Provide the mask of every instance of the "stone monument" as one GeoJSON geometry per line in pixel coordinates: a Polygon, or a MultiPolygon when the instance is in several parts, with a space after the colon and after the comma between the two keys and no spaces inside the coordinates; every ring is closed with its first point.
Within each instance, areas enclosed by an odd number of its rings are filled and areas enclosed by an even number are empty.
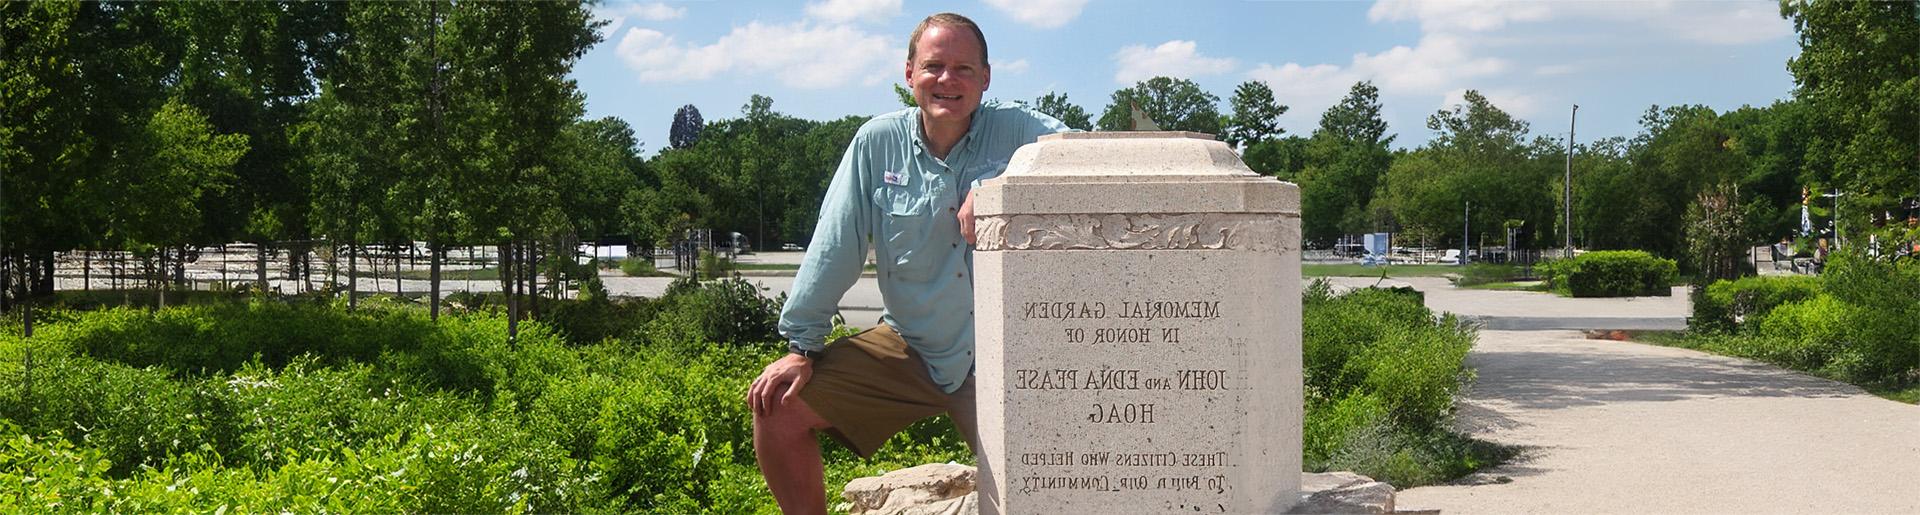
{"type": "Polygon", "coordinates": [[[985,182],[976,194],[976,375],[982,443],[980,502],[982,513],[1281,513],[1294,504],[1300,480],[1302,408],[1299,188],[1251,172],[1228,146],[1204,134],[1177,132],[1098,132],[1049,135],[1017,151],[1002,177],[985,182]]]}

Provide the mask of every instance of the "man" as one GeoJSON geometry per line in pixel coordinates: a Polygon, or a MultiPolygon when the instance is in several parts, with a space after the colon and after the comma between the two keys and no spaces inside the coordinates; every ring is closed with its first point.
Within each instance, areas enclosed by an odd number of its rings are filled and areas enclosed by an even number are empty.
{"type": "Polygon", "coordinates": [[[768,487],[785,513],[826,513],[822,458],[813,433],[822,430],[863,457],[870,457],[893,434],[920,419],[948,412],[972,448],[978,450],[973,401],[972,232],[971,191],[980,181],[1000,175],[1015,149],[1045,134],[1068,130],[1061,122],[1020,106],[981,102],[991,80],[986,41],[972,20],[947,12],[924,19],[910,38],[905,74],[918,107],[878,116],[862,126],[845,154],[825,196],[814,235],[780,320],[780,332],[790,341],[790,353],[767,366],[747,397],[754,416],[754,446],[768,487]],[[825,344],[839,299],[858,279],[871,244],[886,312],[881,323],[868,331],[825,344]]]}

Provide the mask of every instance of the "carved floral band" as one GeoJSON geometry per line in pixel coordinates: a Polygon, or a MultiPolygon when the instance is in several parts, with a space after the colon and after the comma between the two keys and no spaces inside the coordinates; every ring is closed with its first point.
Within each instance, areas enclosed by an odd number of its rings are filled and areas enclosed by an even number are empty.
{"type": "Polygon", "coordinates": [[[986,251],[1015,250],[1241,250],[1262,251],[1298,249],[1298,226],[1282,223],[1293,216],[1277,214],[1191,213],[1186,214],[1101,214],[999,215],[978,218],[976,232],[976,249],[986,251]]]}

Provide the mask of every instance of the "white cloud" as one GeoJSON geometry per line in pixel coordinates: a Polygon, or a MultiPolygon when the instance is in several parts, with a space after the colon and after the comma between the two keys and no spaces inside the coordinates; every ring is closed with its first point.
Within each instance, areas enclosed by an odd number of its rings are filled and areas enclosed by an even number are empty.
{"type": "Polygon", "coordinates": [[[1461,89],[1469,80],[1497,74],[1511,67],[1506,60],[1472,56],[1462,41],[1450,36],[1430,34],[1413,47],[1398,46],[1377,54],[1356,54],[1348,65],[1286,63],[1279,66],[1263,63],[1248,73],[1249,78],[1267,82],[1281,102],[1294,107],[1296,112],[1314,116],[1342,98],[1355,82],[1370,80],[1386,95],[1442,96],[1450,90],[1461,89]]]}
{"type": "Polygon", "coordinates": [[[1502,28],[1510,22],[1542,21],[1551,17],[1552,4],[1541,1],[1472,0],[1439,1],[1427,0],[1381,0],[1368,10],[1369,21],[1400,21],[1408,19],[1418,20],[1423,29],[1430,31],[1455,31],[1479,32],[1502,28]]]}
{"type": "Polygon", "coordinates": [[[1022,58],[1009,62],[998,60],[997,59],[991,60],[991,67],[996,73],[1019,74],[1024,73],[1030,69],[1030,62],[1026,59],[1022,58]]]}
{"type": "Polygon", "coordinates": [[[1438,34],[1425,36],[1415,47],[1398,46],[1376,55],[1356,54],[1351,66],[1363,75],[1378,81],[1381,88],[1409,92],[1433,92],[1464,79],[1484,76],[1500,72],[1507,68],[1507,62],[1496,58],[1473,57],[1462,41],[1454,37],[1438,34]]]}
{"type": "Polygon", "coordinates": [[[1418,22],[1421,35],[1417,44],[1395,46],[1379,52],[1355,54],[1349,62],[1258,64],[1246,76],[1269,83],[1279,100],[1293,108],[1288,117],[1297,128],[1309,128],[1325,108],[1337,102],[1356,81],[1373,80],[1385,105],[1451,105],[1468,88],[1478,89],[1503,110],[1525,118],[1558,101],[1550,85],[1595,70],[1593,59],[1579,60],[1581,56],[1645,53],[1649,47],[1696,51],[1704,45],[1719,46],[1754,44],[1793,35],[1791,25],[1779,17],[1777,4],[1767,0],[1686,1],[1656,0],[1631,2],[1580,0],[1550,2],[1541,0],[1377,0],[1367,13],[1371,23],[1418,22]]]}
{"type": "Polygon", "coordinates": [[[885,79],[904,59],[904,51],[883,37],[866,33],[847,26],[814,25],[806,23],[771,25],[753,22],[739,27],[710,45],[687,45],[666,34],[648,29],[632,28],[621,39],[615,51],[629,68],[635,71],[642,82],[666,82],[704,80],[726,73],[770,75],[786,86],[809,89],[831,88],[853,83],[876,84],[885,79]]]}
{"type": "Polygon", "coordinates": [[[1636,30],[1652,29],[1655,33],[1689,41],[1726,45],[1748,44],[1791,35],[1791,24],[1778,15],[1778,4],[1762,1],[1680,1],[1666,0],[1631,2],[1603,1],[1479,0],[1380,0],[1369,9],[1370,22],[1416,20],[1425,33],[1465,33],[1492,32],[1514,24],[1555,20],[1577,20],[1583,23],[1625,24],[1636,30]]]}
{"type": "Polygon", "coordinates": [[[634,19],[648,21],[663,21],[681,18],[685,15],[685,7],[672,7],[660,2],[651,3],[621,3],[605,4],[595,8],[595,17],[610,21],[600,29],[602,38],[609,38],[623,27],[628,19],[634,19]]]}
{"type": "Polygon", "coordinates": [[[1354,83],[1365,79],[1351,69],[1328,64],[1306,66],[1290,62],[1280,66],[1263,63],[1247,74],[1249,78],[1266,82],[1273,91],[1276,99],[1281,103],[1290,106],[1290,114],[1285,121],[1308,122],[1317,121],[1319,113],[1338,102],[1354,83]],[[1291,116],[1310,112],[1311,116],[1291,116]]]}
{"type": "Polygon", "coordinates": [[[1142,45],[1133,45],[1122,48],[1112,56],[1119,67],[1114,77],[1117,83],[1128,85],[1157,76],[1166,76],[1190,79],[1197,76],[1220,74],[1233,71],[1237,66],[1235,59],[1206,57],[1197,51],[1197,43],[1193,41],[1172,40],[1150,49],[1142,45]]]}
{"type": "Polygon", "coordinates": [[[880,22],[901,14],[901,0],[823,0],[825,1],[809,4],[804,8],[808,16],[829,22],[842,23],[853,21],[880,22]]]}
{"type": "Polygon", "coordinates": [[[1074,19],[1081,13],[1088,0],[984,0],[987,4],[996,10],[1013,18],[1018,22],[1038,28],[1054,28],[1062,26],[1074,19]]]}

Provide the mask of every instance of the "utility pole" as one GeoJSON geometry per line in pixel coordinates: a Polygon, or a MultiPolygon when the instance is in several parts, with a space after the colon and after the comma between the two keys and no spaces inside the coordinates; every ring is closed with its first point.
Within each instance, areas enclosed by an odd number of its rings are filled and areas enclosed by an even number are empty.
{"type": "Polygon", "coordinates": [[[1574,149],[1574,129],[1577,116],[1578,105],[1574,104],[1570,118],[1568,148],[1566,161],[1565,174],[1563,181],[1563,204],[1564,212],[1563,227],[1564,243],[1563,258],[1573,258],[1573,248],[1571,242],[1572,227],[1571,222],[1571,165],[1574,149]]]}

